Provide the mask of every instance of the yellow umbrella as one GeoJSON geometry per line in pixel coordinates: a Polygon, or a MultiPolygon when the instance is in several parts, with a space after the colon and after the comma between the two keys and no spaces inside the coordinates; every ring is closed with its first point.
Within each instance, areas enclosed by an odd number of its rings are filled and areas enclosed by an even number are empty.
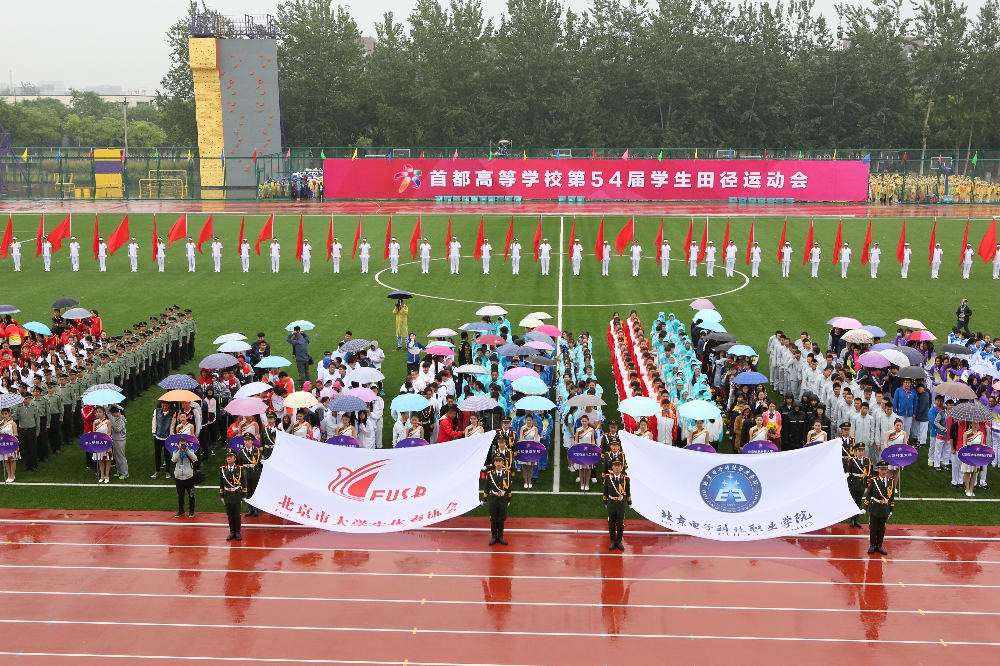
{"type": "Polygon", "coordinates": [[[286,397],[283,403],[285,407],[289,407],[294,409],[311,407],[317,404],[317,399],[311,393],[303,391],[298,391],[290,394],[286,397]]]}
{"type": "Polygon", "coordinates": [[[519,325],[526,328],[534,328],[543,325],[543,321],[529,317],[521,320],[519,325]]]}
{"type": "Polygon", "coordinates": [[[173,402],[193,402],[202,399],[196,394],[187,390],[173,390],[166,393],[159,398],[160,401],[173,402]]]}

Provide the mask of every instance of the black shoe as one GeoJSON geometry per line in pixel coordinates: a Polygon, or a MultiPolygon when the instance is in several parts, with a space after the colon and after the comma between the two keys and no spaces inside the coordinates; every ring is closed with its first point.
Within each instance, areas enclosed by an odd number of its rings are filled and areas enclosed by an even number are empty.
{"type": "Polygon", "coordinates": [[[240,532],[237,532],[235,536],[235,540],[240,541],[242,541],[242,537],[240,532]]]}
{"type": "Polygon", "coordinates": [[[504,546],[506,546],[509,544],[503,538],[499,538],[498,537],[497,542],[504,546]]]}
{"type": "Polygon", "coordinates": [[[175,515],[175,517],[182,517],[184,514],[183,510],[179,510],[175,515]]]}
{"type": "Polygon", "coordinates": [[[47,456],[46,458],[44,458],[40,459],[40,462],[45,463],[49,462],[49,460],[47,456]]]}
{"type": "Polygon", "coordinates": [[[252,509],[245,513],[245,517],[251,517],[254,515],[252,509]]]}
{"type": "Polygon", "coordinates": [[[871,546],[867,551],[867,555],[868,553],[869,555],[874,554],[876,550],[875,546],[871,546]]]}
{"type": "Polygon", "coordinates": [[[255,508],[254,511],[254,517],[259,517],[260,515],[260,510],[255,508]]]}
{"type": "Polygon", "coordinates": [[[61,451],[60,450],[57,450],[53,451],[53,454],[59,456],[57,455],[61,455],[61,451]]]}
{"type": "Polygon", "coordinates": [[[877,551],[883,555],[887,555],[888,554],[884,547],[880,546],[876,548],[877,551]]]}
{"type": "Polygon", "coordinates": [[[232,532],[227,536],[226,540],[229,541],[233,540],[236,536],[234,532],[233,534],[232,532]]]}
{"type": "Polygon", "coordinates": [[[988,490],[990,489],[988,485],[982,484],[980,484],[979,487],[984,490],[988,490]]]}
{"type": "Polygon", "coordinates": [[[617,546],[617,543],[613,541],[612,541],[609,546],[608,550],[611,551],[615,550],[617,546]]]}
{"type": "Polygon", "coordinates": [[[494,537],[489,541],[489,544],[487,545],[491,546],[495,545],[497,543],[497,539],[498,538],[494,537]]]}
{"type": "Polygon", "coordinates": [[[188,513],[188,517],[193,517],[195,516],[195,512],[193,510],[188,513]]]}
{"type": "Polygon", "coordinates": [[[623,551],[625,550],[625,548],[622,541],[618,541],[616,545],[618,550],[623,551]]]}

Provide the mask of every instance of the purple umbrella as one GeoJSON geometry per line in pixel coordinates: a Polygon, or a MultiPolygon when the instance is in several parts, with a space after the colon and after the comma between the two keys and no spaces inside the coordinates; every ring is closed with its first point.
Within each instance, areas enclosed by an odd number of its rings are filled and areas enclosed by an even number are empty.
{"type": "Polygon", "coordinates": [[[516,457],[519,462],[533,464],[543,459],[547,453],[546,447],[542,443],[529,440],[523,440],[516,443],[516,457]]]}
{"type": "Polygon", "coordinates": [[[327,444],[350,447],[359,448],[360,446],[359,442],[354,438],[346,435],[337,435],[325,440],[327,444]]]}
{"type": "Polygon", "coordinates": [[[700,443],[693,443],[683,447],[684,449],[694,451],[712,453],[716,453],[716,449],[710,445],[698,442],[700,443]]]}
{"type": "MultiPolygon", "coordinates": [[[[237,451],[244,448],[244,438],[241,436],[237,436],[232,438],[228,441],[228,448],[232,450],[237,451]]],[[[260,448],[261,444],[259,439],[253,439],[253,447],[260,448]]]]}
{"type": "Polygon", "coordinates": [[[526,342],[524,346],[539,350],[546,351],[550,351],[554,350],[554,346],[542,341],[536,340],[531,340],[526,342]]]}
{"type": "Polygon", "coordinates": [[[589,467],[596,465],[601,459],[601,449],[597,445],[581,443],[570,447],[567,452],[567,456],[570,461],[578,465],[589,467]]]}
{"type": "Polygon", "coordinates": [[[870,351],[876,352],[891,349],[896,349],[895,345],[888,343],[878,343],[870,347],[870,351]]]}
{"type": "Polygon", "coordinates": [[[887,367],[892,363],[881,354],[877,352],[870,351],[862,354],[859,358],[859,363],[866,367],[883,368],[887,367]]]}
{"type": "Polygon", "coordinates": [[[760,454],[778,452],[778,446],[771,442],[758,440],[749,442],[743,446],[742,451],[743,454],[760,454]]]}
{"type": "Polygon", "coordinates": [[[113,441],[110,435],[100,433],[92,432],[82,435],[79,439],[79,445],[81,449],[88,453],[103,453],[109,451],[113,445],[113,441]]]}
{"type": "Polygon", "coordinates": [[[194,435],[180,434],[174,434],[167,438],[165,442],[165,448],[172,453],[178,450],[179,441],[186,441],[190,450],[197,451],[199,447],[199,440],[194,435]]]}
{"type": "Polygon", "coordinates": [[[429,445],[429,442],[421,438],[412,437],[399,440],[395,446],[395,448],[409,448],[429,445]]]}
{"type": "Polygon", "coordinates": [[[17,451],[19,447],[19,442],[17,438],[12,435],[6,434],[0,434],[0,455],[10,455],[17,451]]]}
{"type": "Polygon", "coordinates": [[[534,370],[530,368],[519,366],[519,367],[508,369],[503,375],[503,379],[507,380],[512,382],[523,377],[533,377],[538,378],[539,374],[534,370]]]}

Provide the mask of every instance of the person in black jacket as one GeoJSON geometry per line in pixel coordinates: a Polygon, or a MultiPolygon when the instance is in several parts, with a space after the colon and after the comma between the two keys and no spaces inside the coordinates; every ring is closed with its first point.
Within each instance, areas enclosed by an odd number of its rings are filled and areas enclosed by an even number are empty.
{"type": "Polygon", "coordinates": [[[798,449],[804,446],[806,431],[808,430],[806,415],[802,408],[801,402],[795,400],[792,405],[792,410],[785,417],[783,414],[782,429],[782,434],[785,439],[783,449],[788,450],[798,449]]]}
{"type": "Polygon", "coordinates": [[[968,303],[968,299],[963,299],[960,306],[956,311],[957,323],[957,327],[962,329],[966,336],[971,337],[971,332],[969,328],[969,321],[972,315],[972,310],[968,303]]]}

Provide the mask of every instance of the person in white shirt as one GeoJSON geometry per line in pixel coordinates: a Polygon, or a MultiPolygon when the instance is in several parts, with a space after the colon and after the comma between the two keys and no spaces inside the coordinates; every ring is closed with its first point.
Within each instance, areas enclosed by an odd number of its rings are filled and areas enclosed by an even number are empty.
{"type": "Polygon", "coordinates": [[[367,274],[369,271],[369,265],[371,253],[371,247],[366,238],[362,238],[362,241],[359,247],[360,251],[361,271],[362,274],[367,274]]]}
{"type": "Polygon", "coordinates": [[[736,245],[733,241],[729,241],[729,242],[725,249],[725,268],[727,277],[733,277],[738,249],[736,245]]]}
{"type": "Polygon", "coordinates": [[[761,261],[762,252],[758,242],[755,240],[751,248],[751,267],[752,271],[751,276],[755,278],[759,276],[758,272],[761,261]]]}
{"type": "Polygon", "coordinates": [[[811,278],[818,278],[818,271],[821,260],[821,249],[818,243],[814,243],[809,252],[809,256],[811,264],[811,278]]]}
{"type": "Polygon", "coordinates": [[[699,250],[698,246],[696,242],[692,242],[689,248],[688,261],[690,269],[689,275],[693,277],[697,275],[697,270],[699,250]]]}
{"type": "Polygon", "coordinates": [[[973,261],[974,252],[971,244],[967,244],[963,253],[963,279],[970,279],[970,274],[973,261]]]}
{"type": "Polygon", "coordinates": [[[637,239],[635,240],[632,247],[630,249],[630,255],[632,267],[632,273],[633,277],[638,277],[639,273],[639,266],[642,254],[642,249],[637,239]]]}
{"type": "Polygon", "coordinates": [[[241,243],[240,248],[240,253],[242,272],[246,273],[249,272],[250,250],[250,245],[247,239],[244,238],[241,243]]]}
{"type": "Polygon", "coordinates": [[[165,254],[166,246],[164,243],[162,238],[158,237],[157,239],[156,252],[156,257],[158,268],[158,272],[164,272],[165,266],[165,254]]]}
{"type": "Polygon", "coordinates": [[[137,272],[138,256],[138,244],[135,237],[132,237],[128,245],[127,250],[130,263],[131,272],[137,272]]]}
{"type": "Polygon", "coordinates": [[[42,247],[42,254],[44,269],[45,272],[49,272],[51,267],[51,263],[52,243],[49,241],[47,236],[43,236],[42,247]]]}
{"type": "Polygon", "coordinates": [[[301,255],[302,259],[303,273],[309,273],[311,264],[311,255],[312,249],[310,243],[304,237],[301,255]]]}
{"type": "Polygon", "coordinates": [[[394,236],[388,245],[388,249],[391,273],[398,273],[398,269],[400,254],[400,245],[394,236]]]}
{"type": "Polygon", "coordinates": [[[106,272],[106,261],[108,254],[108,249],[107,245],[104,241],[103,238],[99,238],[98,250],[99,270],[101,272],[106,272]]]}
{"type": "Polygon", "coordinates": [[[12,237],[12,241],[9,247],[13,261],[14,269],[15,272],[20,272],[21,268],[21,244],[16,237],[12,237]]]}
{"type": "Polygon", "coordinates": [[[547,238],[543,238],[543,242],[539,246],[539,257],[541,265],[541,273],[543,276],[549,274],[549,270],[551,255],[551,246],[547,238]]]}
{"type": "Polygon", "coordinates": [[[215,236],[210,247],[214,265],[214,272],[218,273],[221,272],[221,267],[222,251],[223,247],[221,241],[215,236]]]}
{"type": "Polygon", "coordinates": [[[489,242],[485,237],[483,244],[481,247],[481,252],[483,275],[489,275],[491,253],[492,247],[489,242]]]}
{"type": "Polygon", "coordinates": [[[793,251],[791,245],[787,241],[781,250],[781,258],[782,278],[788,278],[790,274],[790,269],[791,259],[793,251]]]}
{"type": "Polygon", "coordinates": [[[995,280],[1000,279],[1000,245],[997,245],[996,252],[992,261],[993,273],[993,279],[995,280]]]}
{"type": "Polygon", "coordinates": [[[870,270],[872,280],[877,278],[878,268],[880,263],[881,251],[879,244],[875,242],[869,252],[870,270]]]}
{"type": "Polygon", "coordinates": [[[280,268],[280,245],[277,238],[272,238],[269,248],[269,253],[271,265],[271,273],[278,273],[280,268]]]}
{"type": "Polygon", "coordinates": [[[185,249],[188,266],[188,272],[195,272],[196,268],[196,260],[195,253],[196,245],[191,237],[189,237],[185,245],[185,249]]]}
{"type": "Polygon", "coordinates": [[[458,240],[454,235],[449,245],[449,252],[448,254],[450,266],[450,274],[456,275],[459,274],[460,266],[460,257],[461,245],[458,240]]]}
{"type": "Polygon", "coordinates": [[[427,238],[424,238],[419,247],[419,254],[421,261],[421,272],[424,274],[429,274],[429,265],[431,258],[432,247],[427,238]]]}
{"type": "Polygon", "coordinates": [[[340,263],[343,249],[342,245],[336,237],[333,240],[331,247],[331,256],[333,264],[333,274],[339,274],[340,270],[340,263]]]}
{"type": "Polygon", "coordinates": [[[907,277],[912,253],[912,249],[910,248],[909,243],[904,243],[903,255],[903,259],[901,269],[901,277],[906,280],[907,277]]]}
{"type": "Polygon", "coordinates": [[[519,266],[521,258],[521,245],[516,237],[512,239],[510,251],[512,262],[512,275],[519,275],[519,266]]]}
{"type": "Polygon", "coordinates": [[[609,267],[611,255],[611,248],[608,241],[604,241],[601,252],[602,276],[609,276],[609,267]]]}
{"type": "Polygon", "coordinates": [[[841,270],[842,278],[847,278],[852,251],[849,246],[850,243],[844,242],[840,252],[839,261],[841,265],[841,270]]]}
{"type": "Polygon", "coordinates": [[[932,261],[931,266],[932,270],[931,279],[939,279],[938,273],[942,262],[943,254],[943,250],[941,247],[940,243],[936,243],[932,255],[932,261]]]}
{"type": "Polygon", "coordinates": [[[71,241],[69,245],[69,253],[71,261],[72,272],[78,272],[80,264],[80,245],[75,236],[71,237],[71,241]]]}
{"type": "Polygon", "coordinates": [[[580,272],[580,268],[582,263],[583,253],[583,248],[579,239],[575,239],[571,251],[571,258],[573,271],[573,275],[579,276],[580,272]]]}
{"type": "Polygon", "coordinates": [[[669,275],[669,268],[671,247],[667,239],[665,237],[661,243],[660,254],[661,276],[665,277],[669,275]]]}
{"type": "Polygon", "coordinates": [[[716,249],[712,240],[708,240],[705,255],[707,274],[708,277],[714,277],[714,267],[716,259],[716,249]]]}

